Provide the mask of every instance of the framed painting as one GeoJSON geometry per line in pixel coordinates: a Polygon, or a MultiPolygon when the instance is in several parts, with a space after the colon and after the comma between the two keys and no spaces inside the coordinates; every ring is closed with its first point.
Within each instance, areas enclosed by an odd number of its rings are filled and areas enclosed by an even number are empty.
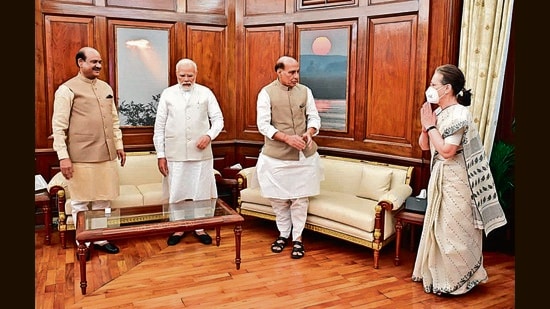
{"type": "Polygon", "coordinates": [[[321,130],[347,132],[348,128],[348,81],[351,25],[345,24],[337,25],[320,25],[314,26],[310,25],[298,27],[300,74],[300,83],[306,85],[312,90],[316,105],[321,118],[321,130]]]}
{"type": "Polygon", "coordinates": [[[147,28],[123,25],[114,25],[116,46],[115,55],[116,59],[117,99],[119,106],[120,125],[133,127],[138,126],[153,126],[156,115],[156,111],[161,92],[169,85],[169,69],[170,49],[169,45],[170,35],[170,29],[147,28]]]}

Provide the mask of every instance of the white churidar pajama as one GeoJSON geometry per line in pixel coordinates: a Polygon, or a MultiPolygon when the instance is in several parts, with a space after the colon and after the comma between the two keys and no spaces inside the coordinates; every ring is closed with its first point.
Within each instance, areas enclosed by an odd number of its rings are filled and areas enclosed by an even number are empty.
{"type": "MultiPolygon", "coordinates": [[[[85,211],[89,210],[88,206],[91,204],[91,210],[99,210],[103,209],[110,208],[110,200],[106,200],[84,201],[79,201],[71,200],[72,216],[76,228],[77,216],[78,212],[85,211]]],[[[93,243],[101,246],[109,242],[105,240],[100,241],[96,241],[93,243]]],[[[86,245],[89,246],[89,242],[86,242],[86,245]]],[[[76,240],[77,245],[80,244],[76,240]]]]}
{"type": "Polygon", "coordinates": [[[292,229],[292,239],[296,240],[301,237],[305,224],[309,202],[309,196],[314,196],[320,194],[320,183],[318,179],[324,179],[322,167],[320,163],[320,157],[318,153],[306,158],[301,151],[299,161],[275,159],[260,153],[256,168],[262,196],[270,199],[273,209],[276,215],[276,223],[282,237],[289,238],[292,229]],[[313,181],[296,181],[296,179],[310,179],[313,181]]]}

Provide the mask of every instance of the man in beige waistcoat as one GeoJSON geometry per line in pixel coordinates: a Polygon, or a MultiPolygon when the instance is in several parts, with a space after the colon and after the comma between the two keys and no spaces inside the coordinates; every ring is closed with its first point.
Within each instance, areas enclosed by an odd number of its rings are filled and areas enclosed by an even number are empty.
{"type": "MultiPolygon", "coordinates": [[[[57,154],[62,175],[68,180],[68,185],[71,197],[72,216],[76,223],[77,213],[90,209],[103,209],[110,208],[110,201],[119,196],[119,179],[117,158],[123,167],[126,159],[116,104],[111,86],[98,78],[102,67],[102,59],[99,52],[95,49],[90,47],[83,47],[76,53],[76,61],[79,71],[77,75],[59,86],[55,93],[52,121],[53,137],[53,147],[57,154]]],[[[119,248],[115,245],[104,240],[94,242],[94,248],[112,254],[119,253],[119,248]]]]}
{"type": "Polygon", "coordinates": [[[279,236],[271,245],[272,252],[277,253],[282,252],[287,243],[288,239],[292,234],[292,245],[291,258],[298,259],[303,257],[305,252],[302,240],[302,233],[305,225],[309,203],[309,197],[320,194],[320,182],[324,177],[316,142],[311,138],[319,133],[321,122],[311,90],[306,86],[299,83],[299,64],[297,60],[291,57],[283,56],[276,61],[275,70],[278,78],[260,90],[257,100],[257,124],[259,132],[264,136],[264,145],[259,156],[256,167],[257,175],[262,195],[269,199],[276,216],[276,224],[279,231],[279,236]]]}

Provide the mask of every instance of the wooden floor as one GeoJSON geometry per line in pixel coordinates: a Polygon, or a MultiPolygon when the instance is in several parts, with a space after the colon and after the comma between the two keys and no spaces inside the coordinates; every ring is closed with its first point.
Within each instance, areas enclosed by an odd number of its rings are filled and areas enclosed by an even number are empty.
{"type": "MultiPolygon", "coordinates": [[[[270,251],[270,243],[278,236],[273,222],[245,216],[242,239],[242,262],[240,270],[236,270],[233,232],[230,226],[221,229],[221,247],[201,245],[190,233],[177,245],[168,247],[166,243],[167,235],[116,241],[122,252],[114,255],[92,250],[92,260],[87,263],[88,294],[82,296],[79,285],[80,274],[73,246],[61,249],[58,232],[53,233],[51,246],[43,245],[44,233],[42,229],[35,231],[35,308],[278,308],[507,308],[515,308],[515,258],[513,254],[498,252],[485,252],[484,263],[490,280],[462,296],[444,297],[424,293],[421,283],[412,282],[410,278],[415,255],[405,245],[401,251],[401,266],[393,266],[394,245],[387,246],[381,251],[380,269],[372,269],[372,250],[340,240],[309,231],[304,232],[305,257],[298,260],[290,259],[290,246],[278,255],[270,251]]],[[[68,238],[68,244],[74,243],[74,238],[68,238]]]]}

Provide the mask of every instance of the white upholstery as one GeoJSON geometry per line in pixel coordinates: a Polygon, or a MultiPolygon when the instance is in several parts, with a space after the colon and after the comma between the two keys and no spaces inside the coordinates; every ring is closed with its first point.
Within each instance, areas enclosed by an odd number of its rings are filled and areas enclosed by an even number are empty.
{"type": "MultiPolygon", "coordinates": [[[[122,167],[118,165],[120,188],[120,196],[111,202],[111,208],[121,208],[139,205],[149,205],[162,204],[168,200],[162,198],[162,174],[159,172],[158,167],[156,154],[149,152],[127,152],[125,165],[122,167]]],[[[50,181],[48,185],[48,189],[55,185],[59,185],[64,188],[66,197],[65,210],[66,215],[70,216],[72,211],[70,193],[67,186],[67,181],[59,171],[50,181]]]]}
{"type": "Polygon", "coordinates": [[[356,194],[359,197],[375,200],[377,201],[379,197],[388,192],[390,188],[390,183],[393,171],[391,169],[384,167],[369,166],[365,166],[362,170],[361,182],[359,184],[356,194]]]}

